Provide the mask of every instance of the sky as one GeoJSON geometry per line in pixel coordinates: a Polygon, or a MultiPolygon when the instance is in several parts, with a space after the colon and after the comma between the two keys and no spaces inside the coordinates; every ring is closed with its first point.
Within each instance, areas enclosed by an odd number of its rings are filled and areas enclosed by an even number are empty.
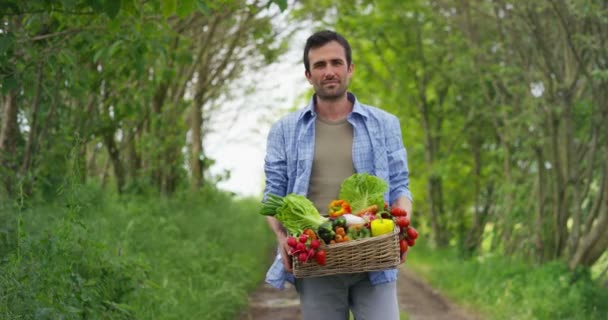
{"type": "Polygon", "coordinates": [[[220,119],[214,120],[215,130],[207,135],[204,142],[205,151],[208,156],[217,162],[210,170],[211,175],[219,175],[225,170],[230,170],[231,174],[229,179],[218,184],[219,188],[236,193],[241,196],[261,196],[264,184],[264,174],[263,169],[267,134],[272,124],[294,107],[300,107],[308,101],[304,95],[310,86],[306,80],[301,57],[304,44],[308,34],[300,31],[292,38],[289,50],[280,61],[252,74],[246,75],[235,83],[236,87],[256,81],[256,89],[253,94],[231,101],[220,119]]]}

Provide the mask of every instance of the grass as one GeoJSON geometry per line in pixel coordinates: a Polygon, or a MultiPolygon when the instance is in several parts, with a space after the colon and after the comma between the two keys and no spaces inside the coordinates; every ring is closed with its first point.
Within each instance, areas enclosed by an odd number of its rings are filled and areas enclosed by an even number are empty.
{"type": "Polygon", "coordinates": [[[181,194],[169,199],[150,197],[119,198],[88,187],[78,187],[65,197],[49,204],[40,204],[21,210],[5,206],[0,209],[0,289],[0,318],[5,319],[232,319],[247,304],[247,294],[261,281],[269,262],[266,258],[274,242],[263,218],[258,214],[259,205],[257,200],[235,200],[226,194],[211,190],[196,194],[181,194]]]}
{"type": "Polygon", "coordinates": [[[489,319],[604,319],[608,311],[608,290],[593,281],[588,270],[582,270],[571,273],[563,263],[555,262],[539,266],[531,265],[517,259],[491,255],[470,259],[463,259],[453,250],[431,250],[419,244],[410,252],[408,258],[408,267],[428,281],[433,286],[439,289],[453,300],[471,310],[477,310],[489,319]]]}

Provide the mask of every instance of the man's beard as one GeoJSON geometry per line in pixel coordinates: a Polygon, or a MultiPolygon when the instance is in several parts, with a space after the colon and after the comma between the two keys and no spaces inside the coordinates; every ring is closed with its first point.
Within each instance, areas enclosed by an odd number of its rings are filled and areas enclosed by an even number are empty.
{"type": "Polygon", "coordinates": [[[338,100],[344,97],[346,92],[347,92],[347,86],[341,87],[343,86],[337,86],[336,88],[328,90],[322,86],[317,90],[316,91],[316,95],[323,100],[329,101],[333,101],[338,100]]]}

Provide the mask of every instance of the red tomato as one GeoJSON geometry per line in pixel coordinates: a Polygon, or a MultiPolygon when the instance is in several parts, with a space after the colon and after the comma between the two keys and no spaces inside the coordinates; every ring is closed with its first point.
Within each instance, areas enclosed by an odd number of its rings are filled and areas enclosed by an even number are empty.
{"type": "Polygon", "coordinates": [[[405,209],[398,207],[392,207],[390,212],[391,214],[392,215],[396,217],[401,216],[405,216],[407,215],[407,211],[406,213],[405,209]]]}
{"type": "Polygon", "coordinates": [[[418,233],[416,229],[412,227],[408,227],[407,232],[408,239],[409,238],[414,240],[417,239],[418,235],[418,233]]]}
{"type": "Polygon", "coordinates": [[[406,239],[407,244],[411,247],[413,247],[415,245],[415,241],[417,240],[413,239],[409,238],[411,239],[406,239]]]}
{"type": "Polygon", "coordinates": [[[400,246],[400,253],[402,254],[406,252],[407,252],[408,248],[409,248],[409,244],[408,244],[407,240],[402,240],[399,242],[400,246]]]}
{"type": "Polygon", "coordinates": [[[396,218],[396,222],[398,226],[402,228],[403,231],[405,227],[406,228],[410,225],[410,221],[408,217],[406,216],[399,216],[397,217],[396,218]]]}

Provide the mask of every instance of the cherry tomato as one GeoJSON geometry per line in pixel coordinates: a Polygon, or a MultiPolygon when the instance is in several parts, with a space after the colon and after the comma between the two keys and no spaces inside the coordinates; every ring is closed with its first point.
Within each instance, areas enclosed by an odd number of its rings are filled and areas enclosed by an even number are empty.
{"type": "Polygon", "coordinates": [[[399,242],[400,246],[400,253],[402,254],[408,251],[409,245],[407,241],[408,240],[402,240],[399,242]]]}
{"type": "Polygon", "coordinates": [[[413,239],[413,240],[417,239],[418,235],[418,233],[416,229],[412,227],[408,227],[407,232],[406,230],[408,238],[413,239]]]}

